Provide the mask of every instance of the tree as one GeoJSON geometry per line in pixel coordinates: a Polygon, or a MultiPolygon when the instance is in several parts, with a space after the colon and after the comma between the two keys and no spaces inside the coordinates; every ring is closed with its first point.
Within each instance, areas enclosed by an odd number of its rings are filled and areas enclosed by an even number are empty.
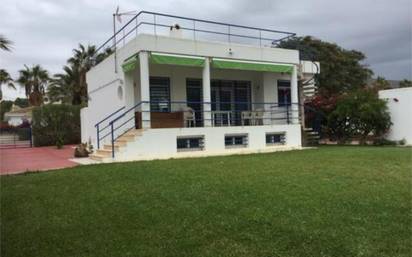
{"type": "Polygon", "coordinates": [[[316,77],[318,82],[319,94],[326,96],[336,95],[362,88],[373,73],[361,62],[365,60],[365,55],[359,51],[353,50],[347,50],[333,43],[325,42],[307,35],[306,37],[296,37],[279,43],[278,47],[282,48],[299,50],[301,59],[306,60],[319,61],[321,65],[321,72],[316,77]]]}
{"type": "Polygon", "coordinates": [[[86,74],[90,69],[92,67],[102,61],[113,52],[108,47],[104,52],[97,54],[95,46],[91,45],[86,47],[79,43],[79,49],[73,49],[73,57],[69,58],[66,65],[63,68],[64,73],[55,74],[48,89],[47,93],[51,101],[61,101],[65,103],[78,104],[82,104],[87,103],[88,98],[87,91],[86,74]]]}
{"type": "Polygon", "coordinates": [[[63,66],[64,73],[55,74],[50,83],[48,87],[48,91],[47,93],[49,98],[51,102],[55,102],[60,101],[63,103],[77,104],[81,103],[78,89],[77,85],[79,84],[79,76],[76,68],[73,68],[69,66],[63,66]]]}
{"type": "Polygon", "coordinates": [[[19,77],[17,81],[19,84],[25,88],[25,93],[28,98],[31,105],[38,106],[43,103],[43,98],[45,93],[45,89],[49,80],[48,72],[39,65],[36,65],[30,68],[25,65],[25,69],[19,71],[19,77]]]}
{"type": "Polygon", "coordinates": [[[399,86],[400,88],[411,87],[412,87],[412,81],[410,80],[405,79],[401,81],[400,80],[399,86]]]}
{"type": "Polygon", "coordinates": [[[376,92],[380,90],[390,89],[390,83],[383,77],[379,76],[373,81],[372,86],[372,87],[376,92]]]}
{"type": "Polygon", "coordinates": [[[4,100],[0,102],[0,125],[4,120],[4,115],[5,113],[10,111],[12,107],[13,103],[13,101],[8,100],[4,100]]]}
{"type": "Polygon", "coordinates": [[[379,137],[386,133],[392,124],[385,100],[379,99],[373,90],[364,89],[362,90],[358,90],[347,95],[337,102],[336,110],[332,111],[328,118],[328,126],[331,137],[343,141],[353,137],[360,137],[361,141],[365,141],[368,136],[372,135],[375,137],[379,137]]]}
{"type": "Polygon", "coordinates": [[[4,35],[0,35],[0,49],[4,50],[5,51],[11,51],[11,48],[10,48],[12,44],[12,41],[8,40],[4,35]]]}
{"type": "Polygon", "coordinates": [[[88,45],[90,46],[85,47],[81,44],[79,44],[79,49],[73,49],[74,56],[68,59],[68,64],[72,67],[70,68],[76,72],[78,76],[77,80],[77,84],[75,88],[73,88],[73,104],[79,104],[87,102],[87,91],[86,74],[94,64],[94,58],[96,54],[96,50],[95,46],[88,45]]]}
{"type": "Polygon", "coordinates": [[[5,85],[9,88],[16,89],[14,83],[13,85],[13,80],[7,71],[3,69],[0,69],[0,100],[2,100],[2,95],[3,97],[2,90],[3,85],[5,85]]]}
{"type": "Polygon", "coordinates": [[[19,98],[19,97],[15,99],[14,104],[14,105],[18,106],[22,108],[25,108],[29,106],[29,102],[27,98],[19,98]]]}

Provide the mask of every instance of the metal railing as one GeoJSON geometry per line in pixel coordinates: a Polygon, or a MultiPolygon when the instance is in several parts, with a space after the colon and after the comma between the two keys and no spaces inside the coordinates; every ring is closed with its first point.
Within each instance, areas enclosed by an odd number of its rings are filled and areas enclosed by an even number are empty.
{"type": "Polygon", "coordinates": [[[254,102],[199,102],[177,101],[143,101],[123,111],[119,110],[102,120],[107,122],[103,129],[99,129],[96,123],[98,149],[100,146],[100,142],[109,136],[113,158],[115,154],[114,146],[117,139],[132,129],[145,127],[160,128],[207,127],[238,126],[257,126],[266,125],[299,124],[299,104],[296,103],[288,104],[254,102]],[[140,114],[141,118],[137,120],[136,113],[140,114]],[[150,119],[145,114],[149,114],[150,119]],[[153,126],[155,121],[156,127],[153,126]]]}
{"type": "Polygon", "coordinates": [[[97,147],[99,150],[100,146],[100,141],[102,140],[110,134],[106,131],[109,128],[110,124],[102,124],[107,121],[115,115],[122,111],[126,107],[122,107],[110,114],[100,121],[95,124],[97,135],[97,147]],[[102,133],[106,133],[102,136],[101,135],[102,133]],[[102,126],[104,127],[101,127],[102,126]]]}
{"type": "Polygon", "coordinates": [[[202,40],[223,41],[229,43],[251,44],[255,45],[271,47],[280,41],[285,40],[296,35],[295,33],[284,31],[260,28],[233,24],[208,20],[192,18],[155,12],[144,11],[140,11],[108,39],[100,46],[97,48],[96,55],[108,49],[115,50],[118,44],[125,44],[129,41],[141,33],[152,34],[157,36],[162,35],[169,36],[172,29],[178,28],[183,38],[188,38],[194,40],[202,40]]]}

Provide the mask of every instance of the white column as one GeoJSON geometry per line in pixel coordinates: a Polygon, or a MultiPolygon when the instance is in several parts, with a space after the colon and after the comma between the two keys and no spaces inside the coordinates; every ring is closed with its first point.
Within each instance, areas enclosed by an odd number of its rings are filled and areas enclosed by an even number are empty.
{"type": "Polygon", "coordinates": [[[203,108],[204,126],[206,127],[210,127],[211,125],[211,103],[210,105],[211,100],[211,96],[210,75],[210,58],[206,56],[205,61],[205,66],[203,67],[202,78],[203,99],[204,105],[203,103],[203,108]]]}
{"type": "Polygon", "coordinates": [[[293,65],[293,68],[291,76],[291,100],[292,104],[291,109],[291,118],[292,116],[291,123],[297,124],[299,121],[299,117],[298,94],[298,84],[297,73],[297,69],[296,65],[293,65]]]}
{"type": "Polygon", "coordinates": [[[139,53],[140,71],[140,101],[143,102],[147,102],[141,104],[142,118],[143,122],[142,123],[142,128],[150,128],[150,105],[149,100],[150,102],[149,71],[149,60],[148,52],[142,51],[139,53]]]}

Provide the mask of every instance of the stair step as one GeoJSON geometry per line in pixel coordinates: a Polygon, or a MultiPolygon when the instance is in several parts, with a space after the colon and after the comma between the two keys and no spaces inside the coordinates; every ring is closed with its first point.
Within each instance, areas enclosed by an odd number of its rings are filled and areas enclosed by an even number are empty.
{"type": "MultiPolygon", "coordinates": [[[[112,145],[110,144],[106,144],[103,146],[103,150],[107,150],[111,151],[112,149],[112,145]]],[[[117,151],[121,148],[119,147],[126,145],[124,144],[125,145],[120,145],[120,144],[116,142],[114,145],[115,152],[116,151],[117,151]]]]}
{"type": "Polygon", "coordinates": [[[96,154],[104,157],[110,157],[112,156],[112,152],[110,148],[110,150],[104,149],[98,149],[97,151],[96,149],[96,154]]]}
{"type": "Polygon", "coordinates": [[[119,139],[124,139],[130,141],[134,140],[136,136],[131,134],[127,134],[127,133],[123,135],[118,138],[119,139]]]}
{"type": "Polygon", "coordinates": [[[131,130],[124,134],[127,135],[135,135],[133,136],[141,135],[143,131],[141,130],[143,129],[135,129],[131,130]]]}
{"type": "Polygon", "coordinates": [[[106,158],[108,158],[97,154],[91,154],[90,156],[89,154],[89,158],[96,161],[102,161],[106,158]]]}

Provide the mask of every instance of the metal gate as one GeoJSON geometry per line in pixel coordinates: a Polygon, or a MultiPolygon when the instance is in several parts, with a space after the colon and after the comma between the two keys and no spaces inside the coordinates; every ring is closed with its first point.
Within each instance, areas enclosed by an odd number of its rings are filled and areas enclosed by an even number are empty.
{"type": "Polygon", "coordinates": [[[32,132],[31,127],[12,127],[14,128],[1,129],[0,132],[0,149],[13,148],[17,148],[32,147],[32,132]]]}

